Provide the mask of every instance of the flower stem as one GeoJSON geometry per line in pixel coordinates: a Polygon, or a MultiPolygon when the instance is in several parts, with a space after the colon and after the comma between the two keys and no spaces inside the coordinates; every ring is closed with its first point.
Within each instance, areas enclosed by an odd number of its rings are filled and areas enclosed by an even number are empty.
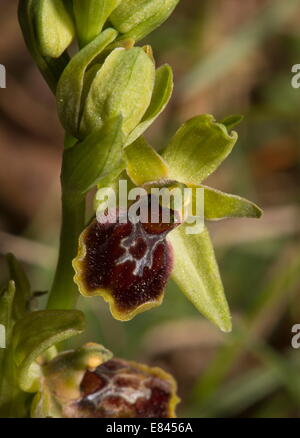
{"type": "Polygon", "coordinates": [[[63,191],[62,198],[62,222],[60,240],[60,248],[56,271],[48,303],[48,309],[73,309],[76,305],[77,299],[79,295],[77,287],[73,281],[74,272],[72,265],[72,261],[76,254],[78,245],[78,238],[84,227],[85,215],[85,197],[76,198],[68,196],[63,191]]]}

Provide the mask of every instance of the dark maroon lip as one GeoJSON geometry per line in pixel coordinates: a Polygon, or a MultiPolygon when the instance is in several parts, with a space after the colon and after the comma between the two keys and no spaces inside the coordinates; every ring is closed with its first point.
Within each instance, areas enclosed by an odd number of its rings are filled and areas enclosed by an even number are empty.
{"type": "Polygon", "coordinates": [[[111,417],[160,418],[168,418],[170,401],[172,397],[172,388],[170,382],[150,373],[148,373],[129,363],[120,359],[114,358],[98,367],[92,372],[87,370],[80,384],[81,398],[77,404],[77,408],[82,414],[87,413],[88,416],[103,418],[111,417]]]}
{"type": "MultiPolygon", "coordinates": [[[[86,290],[91,294],[100,289],[110,291],[116,306],[120,312],[128,313],[133,312],[139,307],[147,303],[153,303],[158,301],[162,298],[166,284],[173,266],[172,248],[166,239],[168,233],[178,225],[178,223],[132,223],[129,219],[124,223],[124,212],[118,214],[118,219],[122,217],[122,221],[118,220],[114,223],[94,220],[84,234],[84,243],[86,251],[83,263],[83,282],[86,290]]],[[[174,214],[170,217],[174,218],[174,214]]]]}

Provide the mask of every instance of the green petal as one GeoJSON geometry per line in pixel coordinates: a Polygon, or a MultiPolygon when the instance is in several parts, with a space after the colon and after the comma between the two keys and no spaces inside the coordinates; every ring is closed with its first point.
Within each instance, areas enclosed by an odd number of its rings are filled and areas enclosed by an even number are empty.
{"type": "Polygon", "coordinates": [[[122,157],[122,149],[124,142],[124,138],[122,130],[122,117],[118,117],[109,120],[99,129],[90,134],[86,139],[72,147],[65,150],[63,164],[62,178],[64,189],[75,195],[79,195],[84,194],[93,187],[98,184],[101,179],[115,174],[119,175],[125,167],[122,157]]]}
{"type": "Polygon", "coordinates": [[[58,83],[56,96],[57,98],[58,111],[61,122],[66,130],[75,137],[79,139],[79,120],[81,109],[81,105],[85,74],[89,65],[117,36],[117,32],[112,29],[106,29],[88,45],[78,52],[71,60],[65,69],[58,83]]]}
{"type": "Polygon", "coordinates": [[[218,190],[210,188],[211,187],[202,186],[204,189],[204,212],[205,218],[211,220],[215,220],[234,217],[239,217],[260,218],[262,214],[262,210],[258,206],[252,202],[244,198],[235,195],[224,193],[218,190]]]}
{"type": "Polygon", "coordinates": [[[215,170],[230,153],[237,140],[237,135],[235,131],[229,134],[225,125],[216,122],[212,115],[202,115],[194,118],[185,123],[177,132],[165,150],[163,156],[169,165],[171,178],[186,184],[199,184],[215,170]]]}
{"type": "Polygon", "coordinates": [[[127,164],[127,174],[136,185],[140,186],[146,183],[163,179],[168,178],[168,166],[159,154],[148,144],[144,138],[141,137],[130,145],[125,148],[125,152],[127,164]]]}
{"type": "Polygon", "coordinates": [[[73,22],[62,0],[36,0],[36,13],[37,21],[36,19],[37,35],[42,55],[54,58],[58,58],[67,48],[71,43],[75,35],[75,31],[73,22]]]}
{"type": "Polygon", "coordinates": [[[22,389],[25,391],[37,390],[35,379],[34,380],[36,367],[34,362],[40,355],[54,345],[64,340],[81,333],[85,327],[84,317],[82,312],[74,310],[70,311],[58,310],[35,311],[18,322],[14,329],[13,342],[13,352],[15,364],[17,368],[18,381],[22,389]]]}
{"type": "Polygon", "coordinates": [[[161,113],[165,108],[169,101],[171,97],[173,89],[173,73],[171,67],[168,65],[164,65],[158,69],[157,68],[154,88],[151,101],[149,107],[144,116],[141,122],[132,132],[129,136],[126,145],[133,143],[136,139],[142,135],[161,113]]]}
{"type": "Polygon", "coordinates": [[[121,0],[73,0],[74,13],[75,17],[77,34],[81,48],[82,47],[91,42],[102,30],[103,26],[113,10],[120,4],[121,0]]]}
{"type": "Polygon", "coordinates": [[[206,228],[201,234],[186,234],[186,224],[170,232],[169,239],[174,251],[174,267],[172,277],[186,296],[202,314],[218,326],[223,332],[231,332],[231,318],[223,287],[210,238],[206,228]]]}

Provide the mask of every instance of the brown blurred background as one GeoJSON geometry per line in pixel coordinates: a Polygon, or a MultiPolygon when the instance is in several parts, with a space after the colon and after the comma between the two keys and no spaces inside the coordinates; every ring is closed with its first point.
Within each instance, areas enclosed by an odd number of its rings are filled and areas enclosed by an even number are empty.
{"type": "MultiPolygon", "coordinates": [[[[182,0],[173,16],[146,41],[153,46],[159,64],[169,62],[175,70],[175,91],[170,106],[147,134],[151,143],[158,148],[163,147],[180,123],[196,114],[211,113],[219,120],[230,114],[243,114],[245,119],[238,129],[240,139],[232,155],[208,181],[211,186],[252,199],[265,210],[262,220],[228,220],[210,224],[227,296],[234,316],[234,329],[232,335],[224,335],[201,317],[171,282],[163,306],[124,324],[114,321],[101,300],[81,300],[80,305],[88,317],[88,330],[83,338],[104,343],[117,354],[161,365],[176,376],[183,401],[180,410],[181,416],[276,417],[300,416],[300,350],[291,348],[292,326],[300,321],[300,188],[299,154],[300,148],[300,90],[291,87],[292,66],[300,62],[300,0],[182,0]]],[[[56,260],[60,215],[60,194],[59,179],[63,134],[57,118],[54,99],[26,50],[17,21],[17,0],[0,0],[0,61],[7,69],[7,88],[0,91],[0,253],[12,252],[23,262],[36,290],[48,290],[56,260]]],[[[8,278],[3,256],[0,261],[2,282],[8,278]]]]}

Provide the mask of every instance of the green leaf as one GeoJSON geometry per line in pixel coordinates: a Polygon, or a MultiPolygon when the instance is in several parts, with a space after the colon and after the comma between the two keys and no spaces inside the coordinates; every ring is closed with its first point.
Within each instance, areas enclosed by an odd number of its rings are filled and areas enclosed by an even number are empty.
{"type": "Polygon", "coordinates": [[[144,116],[140,124],[132,131],[127,140],[127,145],[132,143],[145,132],[148,128],[154,121],[162,112],[165,108],[169,101],[171,97],[173,89],[173,73],[171,67],[168,65],[163,65],[156,71],[156,75],[154,88],[151,101],[149,107],[144,116]]]}
{"type": "Polygon", "coordinates": [[[58,58],[68,47],[71,43],[75,35],[75,30],[73,22],[62,0],[36,0],[35,4],[36,8],[36,26],[38,41],[40,46],[41,54],[52,58],[58,58]]]}
{"type": "Polygon", "coordinates": [[[74,193],[74,196],[84,194],[93,187],[98,184],[101,179],[116,173],[118,176],[125,167],[122,157],[122,149],[124,142],[124,136],[122,130],[122,117],[117,117],[107,121],[102,127],[91,134],[83,141],[64,151],[62,178],[64,190],[74,193]]]}
{"type": "Polygon", "coordinates": [[[179,1],[179,0],[127,0],[121,2],[120,6],[112,13],[110,20],[116,29],[117,29],[127,37],[134,38],[136,41],[141,39],[163,23],[172,13],[179,1]]]}
{"type": "Polygon", "coordinates": [[[54,345],[83,332],[85,325],[84,316],[81,311],[73,310],[66,311],[62,310],[45,310],[31,313],[21,320],[15,325],[13,337],[13,355],[15,364],[17,368],[17,373],[19,384],[24,391],[36,391],[38,385],[36,379],[36,367],[34,361],[44,352],[54,345]]]}
{"type": "Polygon", "coordinates": [[[136,185],[140,186],[148,182],[157,181],[168,177],[168,167],[163,159],[146,141],[143,137],[141,137],[130,145],[125,148],[125,152],[127,163],[127,174],[136,185]]]}
{"type": "Polygon", "coordinates": [[[135,47],[127,50],[122,48],[115,49],[106,59],[102,67],[97,74],[91,85],[86,101],[82,117],[81,131],[82,135],[86,135],[106,120],[121,114],[123,118],[123,130],[126,136],[138,125],[145,113],[151,101],[155,78],[155,68],[153,60],[141,47],[135,47]]]}
{"type": "Polygon", "coordinates": [[[233,131],[230,135],[225,126],[215,121],[213,115],[202,115],[193,118],[184,124],[177,132],[165,150],[163,156],[169,165],[171,178],[180,182],[188,184],[199,184],[213,172],[230,153],[237,140],[237,134],[233,131]]]}
{"type": "Polygon", "coordinates": [[[73,0],[74,12],[76,24],[77,33],[79,41],[80,47],[83,47],[92,41],[102,30],[103,26],[113,10],[120,4],[121,0],[73,0]]]}
{"type": "Polygon", "coordinates": [[[174,267],[172,277],[186,296],[202,314],[218,326],[223,332],[231,332],[231,318],[223,287],[210,238],[206,228],[201,234],[186,234],[186,224],[172,231],[169,235],[169,239],[174,251],[174,267]]]}
{"type": "Polygon", "coordinates": [[[234,195],[221,192],[221,191],[204,186],[200,186],[204,188],[204,212],[205,218],[211,220],[215,220],[233,217],[239,217],[260,218],[262,214],[262,210],[258,206],[252,202],[244,198],[234,195]]]}
{"type": "Polygon", "coordinates": [[[84,86],[85,74],[89,65],[117,36],[117,32],[112,29],[106,29],[88,45],[78,52],[71,60],[65,69],[58,83],[56,96],[57,96],[58,113],[62,124],[67,131],[76,138],[79,138],[79,126],[81,111],[82,95],[84,86]]]}
{"type": "Polygon", "coordinates": [[[35,7],[36,5],[35,0],[19,0],[18,16],[20,25],[22,30],[25,42],[38,67],[52,91],[55,93],[58,81],[69,60],[69,55],[65,52],[58,58],[52,58],[46,57],[41,54],[40,47],[36,38],[35,19],[35,7]]]}
{"type": "Polygon", "coordinates": [[[15,319],[19,319],[23,317],[28,311],[28,306],[32,295],[29,281],[25,272],[22,268],[20,264],[17,260],[12,254],[7,254],[7,261],[11,279],[14,280],[16,291],[13,304],[13,316],[15,319]]]}

